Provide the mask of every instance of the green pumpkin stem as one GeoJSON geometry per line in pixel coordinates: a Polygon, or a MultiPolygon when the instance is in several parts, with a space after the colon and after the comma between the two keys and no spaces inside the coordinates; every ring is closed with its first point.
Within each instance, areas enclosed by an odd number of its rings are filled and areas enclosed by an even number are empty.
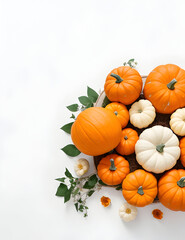
{"type": "Polygon", "coordinates": [[[174,85],[178,82],[177,81],[174,77],[174,79],[170,81],[167,85],[167,86],[170,90],[174,90],[175,89],[174,85]]]}
{"type": "Polygon", "coordinates": [[[118,83],[121,83],[123,80],[119,75],[112,73],[109,75],[113,77],[117,80],[114,82],[118,83]]]}
{"type": "Polygon", "coordinates": [[[116,111],[114,113],[117,117],[118,112],[116,111]]]}
{"type": "Polygon", "coordinates": [[[156,146],[156,150],[160,153],[162,153],[164,150],[165,145],[164,144],[160,144],[156,146]]]}
{"type": "Polygon", "coordinates": [[[141,185],[138,189],[137,193],[141,195],[144,195],[143,187],[141,185]]]}
{"type": "Polygon", "coordinates": [[[109,169],[112,171],[115,171],[117,169],[114,163],[114,159],[110,159],[111,165],[109,169]]]}
{"type": "Polygon", "coordinates": [[[182,177],[177,183],[178,186],[182,188],[185,187],[185,177],[182,177]]]}
{"type": "Polygon", "coordinates": [[[127,140],[129,138],[126,136],[124,136],[124,139],[127,140]]]}

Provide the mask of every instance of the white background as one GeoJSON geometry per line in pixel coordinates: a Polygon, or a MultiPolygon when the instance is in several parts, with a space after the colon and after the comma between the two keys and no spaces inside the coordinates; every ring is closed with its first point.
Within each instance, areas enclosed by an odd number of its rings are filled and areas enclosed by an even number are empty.
{"type": "MultiPolygon", "coordinates": [[[[103,87],[106,76],[112,69],[121,65],[125,61],[133,57],[139,62],[138,69],[141,74],[147,74],[158,64],[174,63],[185,69],[185,1],[160,0],[156,1],[142,0],[138,1],[134,0],[70,0],[0,0],[0,7],[0,240],[39,240],[106,239],[123,240],[147,239],[184,239],[184,225],[185,213],[175,212],[166,209],[160,204],[151,205],[147,207],[138,209],[138,215],[135,221],[128,223],[122,222],[118,215],[118,210],[124,200],[121,193],[111,188],[105,188],[91,197],[88,202],[90,216],[86,219],[75,211],[72,203],[63,204],[63,199],[55,196],[56,189],[59,184],[53,179],[64,176],[65,167],[68,167],[74,174],[73,167],[76,158],[68,158],[60,149],[60,148],[71,142],[70,137],[59,128],[70,121],[70,113],[65,106],[76,103],[80,95],[86,95],[86,89],[87,85],[97,90],[103,87]],[[164,218],[160,221],[153,218],[151,213],[154,208],[160,208],[164,213],[164,218]],[[100,199],[103,195],[111,197],[112,204],[109,208],[105,208],[100,204],[100,199]]],[[[88,156],[91,166],[90,173],[95,171],[92,158],[88,156]]]]}

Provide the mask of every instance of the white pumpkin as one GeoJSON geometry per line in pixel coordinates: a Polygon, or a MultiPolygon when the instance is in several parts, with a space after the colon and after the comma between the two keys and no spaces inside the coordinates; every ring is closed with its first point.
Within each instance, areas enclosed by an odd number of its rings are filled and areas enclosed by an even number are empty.
{"type": "Polygon", "coordinates": [[[172,131],[171,129],[158,125],[154,126],[145,130],[140,134],[139,139],[136,144],[135,147],[136,159],[138,162],[145,170],[156,173],[161,173],[172,168],[176,163],[176,162],[180,156],[180,152],[179,141],[177,137],[172,131]]]}
{"type": "Polygon", "coordinates": [[[119,210],[119,214],[120,218],[126,222],[127,222],[131,221],[135,219],[137,215],[137,209],[136,207],[129,204],[125,202],[120,208],[119,210]]]}
{"type": "Polygon", "coordinates": [[[182,109],[178,109],[171,115],[170,126],[174,133],[175,133],[180,136],[185,136],[185,108],[180,108],[182,109]]]}
{"type": "Polygon", "coordinates": [[[129,111],[130,119],[131,124],[136,127],[142,129],[140,128],[145,128],[149,126],[154,120],[156,116],[155,108],[153,106],[151,102],[147,100],[142,99],[132,104],[132,105],[129,111]]]}
{"type": "Polygon", "coordinates": [[[78,159],[74,166],[75,174],[76,172],[77,176],[81,177],[82,176],[89,170],[89,163],[86,159],[82,158],[78,159]]]}

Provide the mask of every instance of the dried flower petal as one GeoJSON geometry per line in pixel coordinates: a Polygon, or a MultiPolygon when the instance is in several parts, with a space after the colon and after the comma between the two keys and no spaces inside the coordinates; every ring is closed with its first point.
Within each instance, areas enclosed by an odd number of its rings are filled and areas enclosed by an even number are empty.
{"type": "Polygon", "coordinates": [[[108,207],[110,205],[111,201],[112,200],[108,197],[103,196],[102,198],[101,196],[101,202],[104,207],[108,207]]]}
{"type": "Polygon", "coordinates": [[[163,212],[162,211],[158,209],[154,209],[152,212],[154,218],[158,219],[162,219],[163,217],[163,212]]]}

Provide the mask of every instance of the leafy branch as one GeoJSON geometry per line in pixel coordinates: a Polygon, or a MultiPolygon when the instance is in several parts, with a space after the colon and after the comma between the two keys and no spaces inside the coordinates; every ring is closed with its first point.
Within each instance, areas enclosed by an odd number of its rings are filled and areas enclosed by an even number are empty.
{"type": "Polygon", "coordinates": [[[131,68],[135,68],[138,63],[134,60],[136,59],[130,59],[128,62],[124,62],[123,65],[126,66],[130,66],[131,68]]]}

